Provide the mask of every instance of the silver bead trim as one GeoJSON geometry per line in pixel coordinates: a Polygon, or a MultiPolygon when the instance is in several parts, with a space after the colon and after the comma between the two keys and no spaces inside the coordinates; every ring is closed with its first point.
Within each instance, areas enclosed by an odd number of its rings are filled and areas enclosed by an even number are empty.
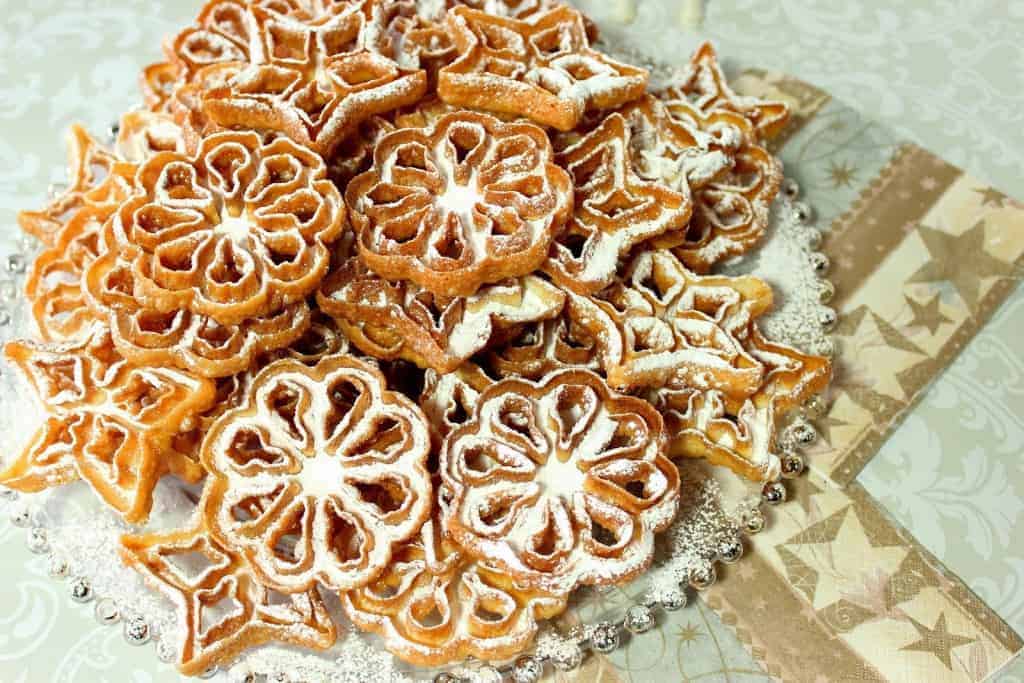
{"type": "Polygon", "coordinates": [[[85,603],[89,602],[95,597],[90,582],[84,577],[75,577],[69,586],[70,597],[74,601],[80,603],[85,603]]]}
{"type": "Polygon", "coordinates": [[[767,504],[772,505],[778,505],[784,502],[787,498],[787,494],[785,486],[779,481],[766,483],[762,491],[762,497],[767,504]]]}
{"type": "Polygon", "coordinates": [[[110,598],[102,598],[96,602],[94,609],[94,615],[97,621],[104,625],[112,625],[116,623],[120,620],[120,612],[115,602],[110,598]]]}
{"type": "Polygon", "coordinates": [[[123,633],[125,641],[132,645],[139,646],[149,643],[151,636],[151,628],[144,618],[138,616],[125,620],[123,633]]]}

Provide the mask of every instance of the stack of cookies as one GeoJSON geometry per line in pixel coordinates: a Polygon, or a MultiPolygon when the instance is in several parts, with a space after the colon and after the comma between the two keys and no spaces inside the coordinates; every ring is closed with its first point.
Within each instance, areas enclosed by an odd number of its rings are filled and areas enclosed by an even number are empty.
{"type": "Polygon", "coordinates": [[[323,650],[336,640],[338,627],[323,601],[327,593],[338,595],[349,626],[377,633],[389,651],[415,665],[438,666],[468,658],[508,660],[529,647],[541,620],[560,614],[577,586],[621,584],[651,564],[655,534],[673,522],[681,490],[676,458],[704,458],[759,483],[779,477],[774,433],[781,417],[827,385],[830,363],[763,338],[756,320],[772,307],[772,290],[758,278],[715,275],[715,266],[752,248],[765,231],[782,167],[763,145],[787,120],[785,105],[736,95],[726,83],[710,46],[703,46],[666,90],[651,91],[646,70],[614,60],[591,46],[597,28],[576,10],[550,0],[213,0],[165,46],[166,60],[142,71],[143,109],[125,114],[110,147],[72,128],[69,188],[40,210],[20,214],[20,224],[45,245],[30,271],[26,292],[41,340],[10,343],[5,354],[22,370],[47,412],[46,421],[0,482],[25,492],[82,480],[129,524],[147,523],[157,480],[166,475],[203,486],[188,527],[123,537],[123,559],[178,605],[184,638],[178,666],[193,675],[269,640],[323,650]]]}

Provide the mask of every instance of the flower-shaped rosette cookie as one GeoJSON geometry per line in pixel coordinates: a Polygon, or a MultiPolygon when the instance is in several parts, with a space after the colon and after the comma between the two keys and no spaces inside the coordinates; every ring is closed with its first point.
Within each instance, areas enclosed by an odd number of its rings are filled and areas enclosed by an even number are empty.
{"type": "Polygon", "coordinates": [[[628,580],[649,566],[654,552],[654,534],[669,525],[678,507],[679,473],[664,454],[665,438],[661,417],[645,400],[614,393],[599,376],[588,371],[571,370],[552,373],[537,383],[514,379],[501,380],[481,393],[471,420],[447,435],[440,459],[442,482],[451,495],[450,505],[443,519],[446,531],[470,556],[488,561],[509,574],[518,586],[563,593],[581,584],[607,585],[628,580]]]}
{"type": "Polygon", "coordinates": [[[574,214],[565,231],[556,238],[544,269],[559,284],[582,294],[596,292],[610,284],[615,275],[620,258],[637,244],[685,226],[689,220],[692,209],[689,194],[676,192],[659,183],[642,180],[633,170],[630,159],[630,127],[621,115],[613,113],[579,141],[558,154],[558,163],[573,175],[575,190],[574,214]]]}
{"type": "Polygon", "coordinates": [[[595,295],[586,297],[570,293],[567,304],[569,315],[597,344],[601,365],[611,386],[624,390],[668,384],[689,386],[699,390],[716,389],[738,397],[750,397],[763,382],[764,368],[742,345],[751,321],[771,308],[772,292],[768,285],[755,277],[699,276],[689,271],[669,251],[642,251],[626,267],[623,279],[595,295]]]}
{"type": "Polygon", "coordinates": [[[615,61],[590,47],[582,14],[565,5],[540,15],[533,22],[495,16],[463,6],[448,11],[448,24],[460,56],[439,72],[437,93],[448,103],[525,116],[539,123],[565,131],[575,128],[587,111],[613,108],[643,95],[649,75],[645,70],[615,61]]]}
{"type": "Polygon", "coordinates": [[[519,653],[531,642],[538,628],[538,620],[555,616],[566,608],[567,594],[556,595],[537,590],[514,588],[506,575],[485,564],[472,561],[449,540],[444,538],[438,523],[433,519],[425,524],[417,537],[398,550],[387,570],[370,585],[342,594],[342,606],[348,616],[359,628],[379,634],[388,650],[405,661],[422,666],[433,666],[462,660],[469,656],[488,661],[506,659],[519,653]]]}
{"type": "Polygon", "coordinates": [[[387,279],[407,279],[438,295],[464,296],[473,294],[481,285],[531,273],[543,262],[553,236],[562,229],[572,207],[572,183],[567,173],[553,163],[551,146],[544,131],[529,123],[504,123],[486,114],[462,112],[442,116],[430,129],[401,129],[382,137],[375,150],[373,168],[351,181],[346,193],[361,254],[369,268],[387,279]]]}
{"type": "Polygon", "coordinates": [[[245,401],[215,422],[202,442],[201,460],[211,474],[200,505],[212,534],[225,547],[242,554],[262,583],[288,594],[310,589],[317,582],[335,590],[346,590],[367,584],[389,563],[393,548],[413,536],[431,512],[432,488],[425,464],[431,440],[423,412],[406,397],[386,389],[385,379],[375,367],[349,356],[334,356],[310,368],[295,360],[282,360],[264,368],[253,381],[245,401]]]}
{"type": "Polygon", "coordinates": [[[91,308],[105,318],[118,351],[134,364],[155,366],[170,365],[189,370],[206,377],[221,378],[248,370],[260,355],[287,347],[305,334],[310,326],[311,310],[305,299],[298,301],[270,314],[245,319],[235,324],[220,324],[209,316],[183,309],[164,312],[146,306],[146,300],[137,296],[136,278],[131,261],[111,257],[108,246],[106,254],[92,262],[83,279],[84,289],[91,308]]]}
{"type": "Polygon", "coordinates": [[[223,127],[241,127],[277,131],[329,158],[339,143],[364,119],[416,102],[424,93],[427,85],[426,73],[419,70],[403,69],[392,59],[388,47],[378,42],[386,33],[378,18],[387,3],[365,2],[333,3],[338,10],[320,19],[304,20],[256,7],[252,8],[255,25],[254,42],[259,52],[223,86],[210,89],[203,94],[203,110],[214,122],[223,127]]]}
{"type": "Polygon", "coordinates": [[[342,233],[345,211],[339,192],[327,178],[325,164],[317,154],[283,138],[266,143],[254,132],[223,132],[204,138],[194,158],[171,152],[157,153],[141,166],[136,176],[136,194],[120,206],[105,235],[110,248],[92,267],[109,270],[111,262],[130,263],[134,278],[134,293],[143,307],[163,312],[190,310],[226,325],[277,311],[314,291],[330,265],[329,244],[342,233]]]}

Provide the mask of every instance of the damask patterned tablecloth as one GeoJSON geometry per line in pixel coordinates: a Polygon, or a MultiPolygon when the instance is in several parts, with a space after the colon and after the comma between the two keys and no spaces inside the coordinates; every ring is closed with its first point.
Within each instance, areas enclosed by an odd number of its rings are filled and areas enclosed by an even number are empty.
{"type": "MultiPolygon", "coordinates": [[[[772,71],[733,70],[742,90],[786,98],[798,113],[778,144],[779,152],[819,215],[837,289],[839,370],[829,414],[816,422],[822,437],[811,454],[812,472],[789,486],[793,501],[774,511],[770,529],[755,538],[746,557],[697,602],[609,657],[590,657],[577,680],[838,681],[1024,681],[1024,666],[1010,663],[1024,632],[1024,347],[1024,290],[1016,289],[1024,261],[1024,205],[1006,195],[1024,196],[1018,175],[1023,161],[1024,50],[1017,39],[1024,27],[1024,2],[889,3],[708,1],[700,30],[683,28],[692,2],[592,2],[606,36],[635,44],[664,61],[681,60],[703,36],[715,40],[728,65],[760,64],[772,71]]],[[[160,38],[195,14],[194,3],[36,1],[6,4],[0,25],[0,118],[7,122],[0,143],[0,222],[13,230],[15,210],[40,203],[48,180],[60,180],[62,131],[76,119],[97,132],[135,101],[134,78],[140,66],[155,59],[160,38]]],[[[8,588],[0,593],[0,681],[171,681],[178,676],[148,648],[131,649],[116,628],[97,625],[90,605],[73,605],[4,514],[0,519],[0,571],[8,588]]],[[[628,591],[612,591],[590,610],[614,609],[629,599],[628,591]]]]}

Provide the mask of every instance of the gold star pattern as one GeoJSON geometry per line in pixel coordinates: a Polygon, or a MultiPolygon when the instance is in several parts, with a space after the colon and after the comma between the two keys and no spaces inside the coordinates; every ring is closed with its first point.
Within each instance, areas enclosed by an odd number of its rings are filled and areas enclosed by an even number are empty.
{"type": "Polygon", "coordinates": [[[812,513],[812,506],[817,511],[818,505],[812,499],[812,497],[823,492],[823,489],[815,484],[809,477],[802,477],[794,482],[790,490],[790,499],[799,504],[801,508],[809,518],[812,513]]]}
{"type": "Polygon", "coordinates": [[[1012,265],[993,257],[985,249],[985,230],[984,221],[978,221],[972,228],[960,235],[954,235],[922,225],[918,226],[918,232],[932,259],[914,273],[907,281],[911,283],[948,281],[952,284],[970,311],[975,310],[979,298],[982,280],[993,277],[1006,276],[1012,272],[1012,265]]]}
{"type": "Polygon", "coordinates": [[[813,421],[819,434],[830,447],[833,446],[832,435],[832,428],[837,427],[847,426],[851,423],[832,417],[831,414],[813,421]]]}
{"type": "Polygon", "coordinates": [[[688,647],[704,635],[700,627],[689,622],[685,626],[681,626],[677,631],[677,635],[681,641],[688,647]]]}
{"type": "Polygon", "coordinates": [[[948,632],[945,613],[941,611],[933,628],[929,628],[910,617],[907,618],[918,632],[919,639],[908,645],[901,647],[903,651],[930,652],[943,663],[948,669],[952,671],[951,650],[957,647],[975,642],[975,639],[948,632]]]}
{"type": "Polygon", "coordinates": [[[908,327],[924,327],[928,329],[930,334],[934,335],[938,328],[944,323],[952,323],[953,321],[939,310],[939,302],[940,298],[939,294],[935,294],[927,303],[922,304],[909,297],[904,295],[905,300],[912,310],[913,319],[908,323],[908,327]]]}
{"type": "Polygon", "coordinates": [[[871,567],[893,575],[910,551],[903,545],[890,546],[873,544],[858,512],[850,505],[819,522],[808,527],[785,543],[790,555],[784,558],[798,573],[802,584],[801,589],[816,610],[820,611],[842,600],[845,594],[856,590],[863,582],[866,558],[870,558],[871,567]]]}
{"type": "Polygon", "coordinates": [[[910,398],[894,373],[878,373],[877,367],[908,367],[930,356],[885,319],[865,306],[842,317],[834,333],[842,339],[844,354],[844,381],[836,388],[846,393],[860,406],[877,413],[883,413],[891,409],[896,409],[910,398]]]}
{"type": "Polygon", "coordinates": [[[847,187],[851,186],[855,175],[856,169],[845,161],[830,163],[828,174],[834,188],[847,187]]]}
{"type": "Polygon", "coordinates": [[[991,206],[999,208],[1004,207],[1007,198],[1005,194],[995,189],[994,188],[979,188],[972,190],[980,196],[982,206],[991,206]]]}

